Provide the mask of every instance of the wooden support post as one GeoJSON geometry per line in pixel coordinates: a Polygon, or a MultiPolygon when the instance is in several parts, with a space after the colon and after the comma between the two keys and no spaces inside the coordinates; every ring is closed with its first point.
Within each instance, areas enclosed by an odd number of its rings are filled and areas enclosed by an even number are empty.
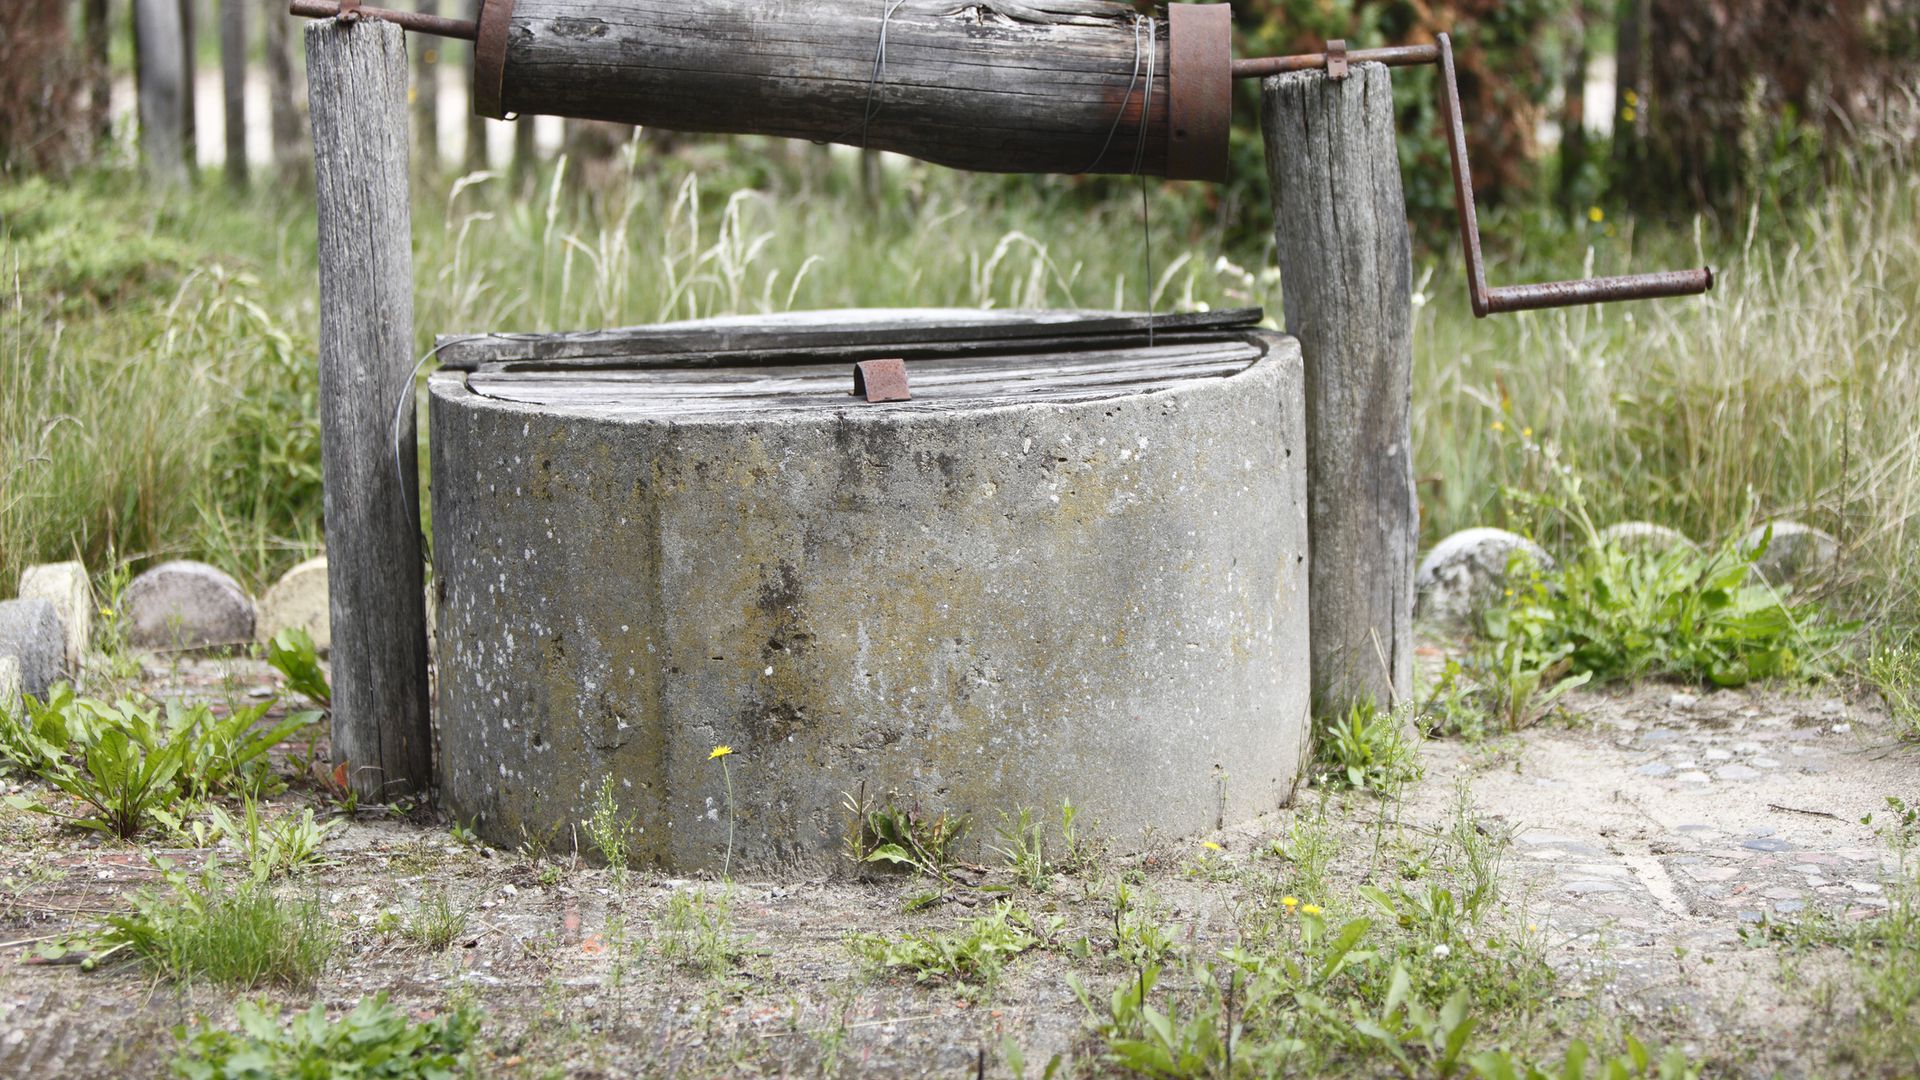
{"type": "Polygon", "coordinates": [[[408,74],[403,30],[390,22],[326,20],[305,28],[316,181],[320,299],[319,367],[333,668],[332,750],[335,761],[347,763],[352,788],[364,799],[383,801],[428,790],[432,771],[412,369],[413,290],[410,225],[408,74]]]}
{"type": "Polygon", "coordinates": [[[182,143],[184,130],[182,91],[183,87],[184,41],[176,0],[132,0],[137,60],[137,103],[140,151],[150,177],[166,184],[184,184],[188,175],[188,167],[182,143]]]}
{"type": "Polygon", "coordinates": [[[1411,242],[1397,155],[1390,75],[1384,66],[1366,63],[1338,82],[1316,71],[1267,78],[1263,86],[1263,122],[1288,332],[1301,340],[1306,371],[1312,687],[1316,713],[1326,715],[1367,700],[1384,709],[1411,698],[1413,579],[1418,516],[1410,457],[1411,353],[1411,242]]]}
{"type": "Polygon", "coordinates": [[[225,175],[232,186],[243,189],[248,185],[246,97],[247,33],[247,8],[252,0],[219,0],[219,39],[223,93],[225,175]]]}

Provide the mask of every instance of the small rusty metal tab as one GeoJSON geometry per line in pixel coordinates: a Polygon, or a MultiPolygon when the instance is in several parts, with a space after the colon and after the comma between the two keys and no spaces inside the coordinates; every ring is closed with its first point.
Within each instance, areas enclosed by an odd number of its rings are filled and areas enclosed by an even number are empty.
{"type": "Polygon", "coordinates": [[[1228,178],[1233,74],[1231,5],[1227,4],[1172,4],[1168,6],[1168,142],[1166,174],[1169,179],[1223,182],[1228,178]]]}
{"type": "Polygon", "coordinates": [[[474,72],[473,105],[475,113],[492,119],[505,119],[506,111],[503,101],[508,32],[514,7],[514,0],[482,0],[478,18],[474,49],[474,72]]]}
{"type": "Polygon", "coordinates": [[[1326,55],[1326,72],[1329,79],[1333,81],[1345,80],[1349,73],[1349,63],[1347,43],[1344,39],[1334,39],[1327,42],[1326,55]]]}
{"type": "Polygon", "coordinates": [[[859,362],[855,365],[853,395],[861,397],[870,403],[907,401],[911,399],[906,370],[902,359],[879,359],[859,362]]]}

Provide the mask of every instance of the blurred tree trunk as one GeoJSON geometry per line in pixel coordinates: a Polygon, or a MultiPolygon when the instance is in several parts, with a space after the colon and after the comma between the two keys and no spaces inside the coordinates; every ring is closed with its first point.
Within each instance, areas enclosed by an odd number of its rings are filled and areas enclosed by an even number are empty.
{"type": "Polygon", "coordinates": [[[150,176],[165,184],[184,184],[188,178],[184,142],[183,94],[184,42],[179,19],[179,5],[173,0],[133,0],[136,53],[139,142],[143,163],[150,176]]]}
{"type": "Polygon", "coordinates": [[[1637,199],[1678,212],[1725,207],[1745,196],[1790,197],[1818,179],[1822,168],[1887,102],[1905,97],[1919,81],[1912,52],[1920,26],[1920,5],[1910,0],[1645,0],[1647,16],[1638,118],[1645,141],[1635,186],[1637,199]]]}
{"type": "Polygon", "coordinates": [[[305,178],[310,176],[310,162],[306,153],[289,41],[292,18],[278,0],[265,0],[265,48],[269,93],[272,154],[276,172],[282,183],[295,183],[304,187],[305,178]]]}
{"type": "MultiPolygon", "coordinates": [[[[415,69],[414,80],[415,130],[417,145],[417,160],[426,175],[436,175],[441,167],[438,131],[438,66],[442,39],[422,34],[411,35],[409,47],[413,49],[415,69]]],[[[438,15],[440,8],[439,0],[417,0],[416,9],[423,14],[438,15]]]]}
{"type": "Polygon", "coordinates": [[[85,22],[86,50],[90,83],[89,126],[96,155],[111,142],[111,122],[110,113],[112,82],[110,63],[110,0],[85,0],[85,22]]]}
{"type": "Polygon", "coordinates": [[[219,37],[223,95],[225,173],[228,183],[242,190],[248,185],[246,75],[247,57],[246,11],[248,0],[219,0],[219,37]]]}
{"type": "Polygon", "coordinates": [[[860,168],[861,190],[865,204],[870,210],[878,207],[881,200],[883,185],[882,163],[880,151],[863,149],[860,156],[860,168]]]}
{"type": "Polygon", "coordinates": [[[475,71],[475,51],[470,43],[466,50],[466,84],[468,91],[466,126],[465,164],[468,172],[481,170],[488,167],[487,140],[487,120],[473,109],[472,88],[476,84],[475,71]]]}
{"type": "Polygon", "coordinates": [[[1590,53],[1587,40],[1588,25],[1584,2],[1575,2],[1570,13],[1570,45],[1563,85],[1564,98],[1560,117],[1561,141],[1559,158],[1558,201],[1568,214],[1577,214],[1581,208],[1581,182],[1590,158],[1586,121],[1585,100],[1590,53]]]}
{"type": "Polygon", "coordinates": [[[537,169],[537,147],[535,137],[535,116],[525,115],[513,121],[513,148],[510,169],[511,183],[516,190],[525,192],[530,189],[537,169]]]}
{"type": "Polygon", "coordinates": [[[79,90],[83,82],[68,30],[68,0],[0,0],[0,167],[28,166],[52,171],[70,163],[85,140],[87,124],[80,107],[79,90]]]}
{"type": "Polygon", "coordinates": [[[190,179],[197,173],[197,123],[196,110],[197,62],[196,0],[178,0],[180,34],[182,39],[181,60],[181,102],[183,154],[190,179]]]}
{"type": "Polygon", "coordinates": [[[1616,186],[1623,186],[1628,192],[1637,194],[1637,185],[1631,182],[1644,156],[1642,135],[1644,120],[1640,113],[1641,93],[1646,84],[1645,47],[1650,0],[1619,0],[1617,12],[1617,61],[1612,156],[1616,186]]]}

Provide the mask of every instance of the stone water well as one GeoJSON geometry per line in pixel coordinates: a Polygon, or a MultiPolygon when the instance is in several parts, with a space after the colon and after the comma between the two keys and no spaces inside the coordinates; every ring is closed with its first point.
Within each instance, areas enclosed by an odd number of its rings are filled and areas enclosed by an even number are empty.
{"type": "Polygon", "coordinates": [[[608,776],[635,823],[635,859],[678,872],[719,868],[728,845],[729,803],[715,745],[732,746],[734,867],[817,870],[837,858],[848,791],[972,816],[976,852],[1002,812],[1027,807],[1052,817],[1066,798],[1121,848],[1208,830],[1282,805],[1298,779],[1308,726],[1305,446],[1299,346],[1236,316],[1160,321],[1151,346],[1137,319],[934,311],[821,313],[577,335],[501,336],[448,344],[430,387],[441,786],[448,809],[495,843],[568,836],[608,776]],[[905,356],[913,399],[878,405],[850,395],[854,360],[905,356]]]}

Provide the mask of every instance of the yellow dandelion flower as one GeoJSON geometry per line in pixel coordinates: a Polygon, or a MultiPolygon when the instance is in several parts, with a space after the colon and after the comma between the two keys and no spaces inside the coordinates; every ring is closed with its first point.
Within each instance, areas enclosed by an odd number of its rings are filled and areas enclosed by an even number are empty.
{"type": "Polygon", "coordinates": [[[1290,910],[1296,908],[1299,904],[1299,900],[1293,896],[1289,895],[1283,897],[1281,903],[1290,910]]]}
{"type": "Polygon", "coordinates": [[[1531,438],[1533,434],[1533,429],[1530,427],[1523,427],[1521,434],[1522,434],[1523,438],[1531,438]]]}
{"type": "Polygon", "coordinates": [[[733,748],[729,745],[722,744],[713,748],[709,755],[708,761],[725,757],[734,754],[733,748]]]}
{"type": "Polygon", "coordinates": [[[1220,851],[1224,850],[1223,846],[1216,842],[1208,841],[1201,846],[1210,851],[1220,851]]]}
{"type": "Polygon", "coordinates": [[[1589,209],[1587,216],[1592,223],[1598,224],[1604,222],[1605,218],[1605,213],[1603,209],[1597,206],[1594,206],[1589,209]]]}
{"type": "Polygon", "coordinates": [[[1301,913],[1305,915],[1319,915],[1322,911],[1321,907],[1315,904],[1308,903],[1301,907],[1301,913]]]}

